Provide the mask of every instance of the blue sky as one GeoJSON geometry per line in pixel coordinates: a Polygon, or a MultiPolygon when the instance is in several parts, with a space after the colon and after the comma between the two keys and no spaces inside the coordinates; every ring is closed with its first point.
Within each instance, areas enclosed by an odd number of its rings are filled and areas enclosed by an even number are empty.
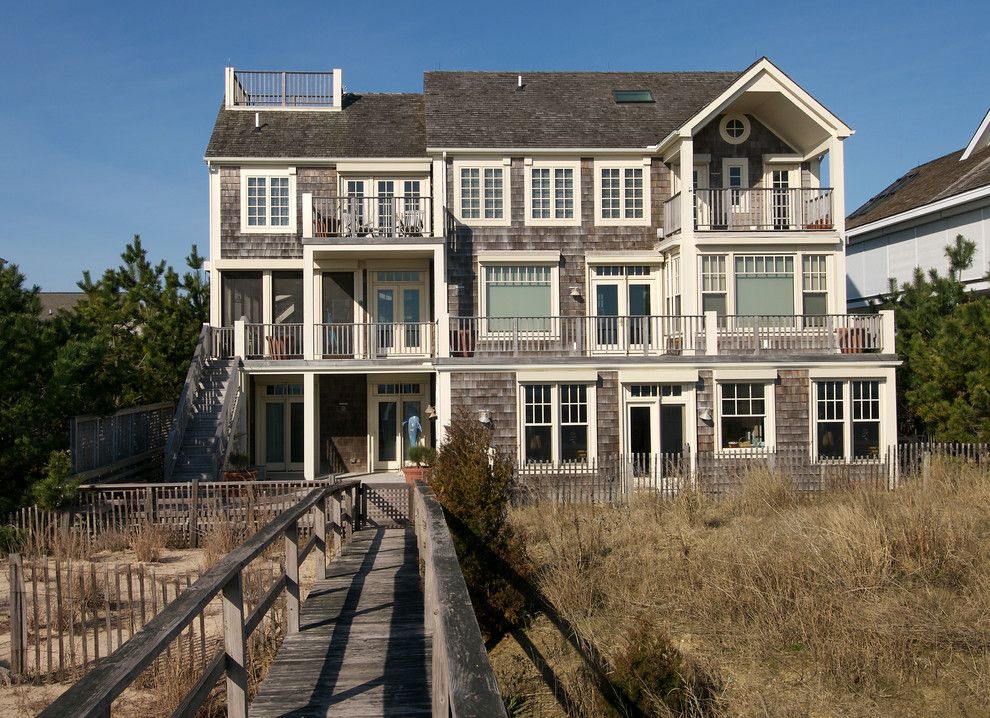
{"type": "Polygon", "coordinates": [[[196,3],[8,2],[0,26],[0,168],[0,256],[19,264],[30,282],[52,291],[73,289],[85,268],[97,273],[114,264],[130,235],[140,233],[153,256],[180,265],[194,242],[205,252],[208,244],[207,176],[202,157],[222,94],[222,69],[226,64],[257,69],[343,69],[345,86],[356,91],[421,91],[424,69],[584,70],[742,70],[765,54],[857,131],[846,147],[848,209],[853,209],[911,166],[964,146],[990,104],[986,71],[990,3],[820,2],[547,2],[313,3],[200,1],[196,3]]]}

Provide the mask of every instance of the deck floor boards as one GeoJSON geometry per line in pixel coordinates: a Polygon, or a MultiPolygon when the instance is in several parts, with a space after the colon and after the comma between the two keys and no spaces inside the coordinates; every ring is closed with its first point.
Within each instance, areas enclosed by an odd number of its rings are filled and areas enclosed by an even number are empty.
{"type": "Polygon", "coordinates": [[[430,679],[430,639],[424,627],[423,600],[415,535],[411,529],[380,529],[359,530],[340,558],[331,562],[327,579],[316,581],[300,612],[300,632],[285,639],[270,671],[249,708],[251,718],[338,716],[425,716],[431,714],[430,679]]]}

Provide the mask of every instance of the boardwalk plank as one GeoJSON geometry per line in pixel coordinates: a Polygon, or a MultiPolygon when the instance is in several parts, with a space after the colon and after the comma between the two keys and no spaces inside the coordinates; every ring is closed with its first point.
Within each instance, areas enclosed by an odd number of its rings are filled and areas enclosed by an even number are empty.
{"type": "Polygon", "coordinates": [[[424,608],[415,535],[411,529],[377,529],[357,531],[352,542],[328,568],[328,579],[316,581],[300,611],[300,632],[286,638],[270,671],[249,709],[249,716],[256,718],[328,716],[426,716],[431,714],[430,673],[430,639],[424,626],[424,608]]]}

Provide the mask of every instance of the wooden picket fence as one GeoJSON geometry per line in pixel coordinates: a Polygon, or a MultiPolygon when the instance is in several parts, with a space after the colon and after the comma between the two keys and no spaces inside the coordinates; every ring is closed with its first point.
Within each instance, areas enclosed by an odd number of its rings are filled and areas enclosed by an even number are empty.
{"type": "Polygon", "coordinates": [[[926,481],[934,458],[990,466],[990,444],[922,442],[911,442],[892,447],[873,458],[853,461],[815,459],[808,447],[783,448],[772,451],[754,448],[721,452],[692,452],[688,445],[679,453],[605,456],[583,463],[525,465],[517,468],[513,490],[513,501],[517,506],[547,501],[560,504],[583,503],[623,503],[638,492],[649,492],[665,498],[673,498],[686,487],[718,500],[737,491],[754,471],[771,471],[788,477],[799,492],[812,492],[853,486],[892,489],[907,481],[926,481]]]}

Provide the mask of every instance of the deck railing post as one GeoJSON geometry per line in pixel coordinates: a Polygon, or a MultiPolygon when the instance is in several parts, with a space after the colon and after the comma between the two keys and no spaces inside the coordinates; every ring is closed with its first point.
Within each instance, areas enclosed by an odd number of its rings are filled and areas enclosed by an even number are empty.
{"type": "Polygon", "coordinates": [[[286,604],[286,630],[288,636],[299,632],[299,610],[300,600],[299,577],[299,560],[298,521],[293,521],[287,528],[284,536],[285,558],[286,604]]]}
{"type": "Polygon", "coordinates": [[[355,488],[346,489],[346,505],[345,503],[346,513],[347,529],[344,538],[345,545],[350,543],[355,529],[354,512],[354,506],[355,502],[354,497],[355,488]]]}
{"type": "Polygon", "coordinates": [[[244,608],[241,573],[239,569],[223,588],[223,597],[222,601],[223,615],[227,697],[227,715],[231,718],[246,718],[248,705],[246,659],[246,644],[244,632],[244,608]]]}
{"type": "Polygon", "coordinates": [[[314,530],[316,538],[316,552],[317,558],[316,579],[326,578],[327,556],[326,531],[327,519],[327,503],[328,497],[326,495],[316,504],[315,511],[315,519],[314,530]]]}
{"type": "Polygon", "coordinates": [[[199,479],[193,479],[190,486],[189,509],[189,546],[194,549],[199,548],[199,533],[198,524],[199,502],[199,479]]]}

